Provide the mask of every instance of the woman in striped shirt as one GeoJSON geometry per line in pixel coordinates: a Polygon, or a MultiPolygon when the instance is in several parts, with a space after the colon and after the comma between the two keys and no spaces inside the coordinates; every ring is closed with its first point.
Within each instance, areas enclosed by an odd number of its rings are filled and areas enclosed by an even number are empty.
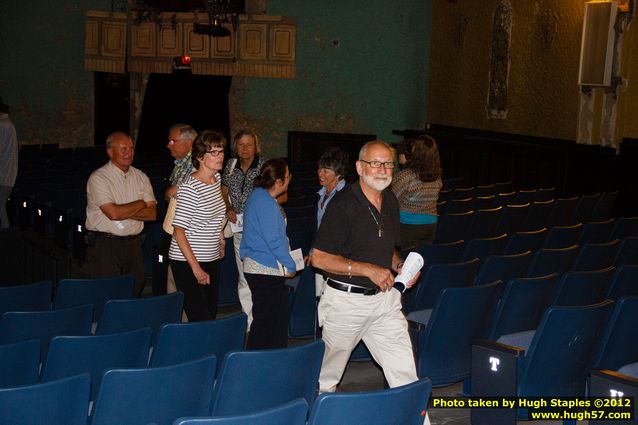
{"type": "Polygon", "coordinates": [[[224,149],[227,143],[223,135],[216,131],[206,130],[199,134],[193,143],[192,150],[192,160],[195,171],[179,186],[175,216],[173,222],[174,231],[169,251],[169,255],[177,289],[184,293],[184,309],[190,321],[210,320],[216,318],[220,278],[220,262],[224,255],[225,243],[222,232],[226,208],[221,192],[221,180],[219,172],[223,169],[224,149]]]}

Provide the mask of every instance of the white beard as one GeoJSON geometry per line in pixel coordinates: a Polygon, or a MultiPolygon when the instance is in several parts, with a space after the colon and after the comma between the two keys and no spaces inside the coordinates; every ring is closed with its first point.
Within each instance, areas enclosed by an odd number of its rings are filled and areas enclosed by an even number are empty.
{"type": "Polygon", "coordinates": [[[392,176],[386,174],[383,179],[379,176],[375,177],[374,175],[369,175],[364,172],[362,176],[364,183],[375,190],[380,192],[387,188],[391,184],[392,180],[392,176]]]}

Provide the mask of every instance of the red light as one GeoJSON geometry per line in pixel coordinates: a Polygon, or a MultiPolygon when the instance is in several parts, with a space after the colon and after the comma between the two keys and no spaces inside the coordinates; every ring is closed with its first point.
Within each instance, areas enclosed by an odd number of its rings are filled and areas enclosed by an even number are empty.
{"type": "Polygon", "coordinates": [[[181,65],[185,66],[189,66],[191,61],[191,60],[190,56],[182,56],[181,55],[180,60],[181,65]]]}

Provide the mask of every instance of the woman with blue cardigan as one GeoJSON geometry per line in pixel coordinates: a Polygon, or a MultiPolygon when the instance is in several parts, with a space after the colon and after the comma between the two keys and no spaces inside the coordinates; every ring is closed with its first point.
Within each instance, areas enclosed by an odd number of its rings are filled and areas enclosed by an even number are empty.
{"type": "Polygon", "coordinates": [[[288,302],[284,278],[294,276],[296,269],[294,261],[290,255],[284,216],[275,198],[287,191],[291,178],[286,162],[280,158],[267,160],[254,182],[254,188],[245,205],[243,235],[240,247],[240,256],[243,262],[243,272],[252,293],[253,309],[253,320],[247,342],[247,349],[283,348],[287,346],[288,302]]]}

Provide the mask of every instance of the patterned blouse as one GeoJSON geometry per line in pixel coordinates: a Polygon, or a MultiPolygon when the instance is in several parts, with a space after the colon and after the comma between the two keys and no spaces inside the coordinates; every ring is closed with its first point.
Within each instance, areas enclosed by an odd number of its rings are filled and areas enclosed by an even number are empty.
{"type": "Polygon", "coordinates": [[[230,160],[223,171],[222,180],[222,184],[228,188],[229,193],[229,197],[233,206],[234,211],[238,214],[243,213],[246,201],[253,189],[254,179],[258,174],[266,160],[260,156],[256,156],[245,174],[239,165],[239,160],[235,161],[230,160]]]}
{"type": "Polygon", "coordinates": [[[399,201],[401,213],[405,213],[423,215],[425,214],[433,216],[437,216],[437,210],[436,206],[440,189],[443,182],[439,179],[429,182],[422,182],[414,170],[410,169],[405,169],[398,172],[393,179],[391,188],[395,195],[399,201]]]}

